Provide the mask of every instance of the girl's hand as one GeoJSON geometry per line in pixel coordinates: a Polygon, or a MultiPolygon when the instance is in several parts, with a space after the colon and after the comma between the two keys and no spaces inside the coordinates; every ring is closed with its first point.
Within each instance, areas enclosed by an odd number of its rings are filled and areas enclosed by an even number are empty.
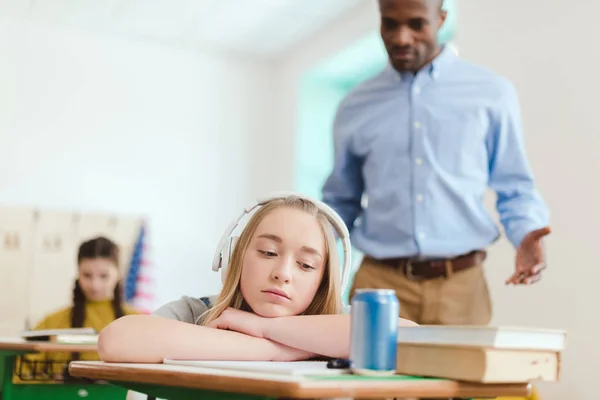
{"type": "Polygon", "coordinates": [[[227,308],[218,318],[206,325],[209,327],[217,329],[234,331],[258,338],[265,338],[265,329],[268,318],[262,317],[252,313],[232,308],[227,308]]]}
{"type": "Polygon", "coordinates": [[[273,359],[270,361],[287,361],[285,362],[294,361],[302,361],[307,360],[316,356],[317,354],[294,348],[277,343],[273,342],[277,346],[273,359]]]}
{"type": "MultiPolygon", "coordinates": [[[[270,319],[256,315],[256,314],[239,310],[232,308],[228,308],[218,317],[206,326],[217,329],[236,331],[236,332],[259,338],[265,338],[266,325],[270,319]]],[[[271,361],[294,361],[305,360],[314,357],[316,354],[284,345],[276,342],[272,342],[274,347],[271,361]]]]}

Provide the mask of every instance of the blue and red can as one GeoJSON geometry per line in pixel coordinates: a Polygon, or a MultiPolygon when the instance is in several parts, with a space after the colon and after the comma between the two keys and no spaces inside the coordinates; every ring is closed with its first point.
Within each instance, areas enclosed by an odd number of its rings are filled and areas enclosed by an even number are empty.
{"type": "Polygon", "coordinates": [[[399,308],[399,302],[394,291],[387,289],[357,289],[351,301],[351,339],[350,360],[351,368],[354,373],[369,375],[383,375],[394,374],[396,370],[399,308]]]}

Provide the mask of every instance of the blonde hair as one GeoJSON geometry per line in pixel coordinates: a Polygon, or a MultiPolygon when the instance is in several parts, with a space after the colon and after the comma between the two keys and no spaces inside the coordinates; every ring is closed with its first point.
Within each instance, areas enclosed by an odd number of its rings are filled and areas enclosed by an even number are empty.
{"type": "Polygon", "coordinates": [[[241,234],[235,246],[221,292],[212,308],[199,318],[202,324],[206,324],[218,318],[226,308],[244,309],[247,305],[242,295],[240,285],[243,261],[246,251],[259,224],[269,213],[278,208],[289,208],[303,211],[315,217],[319,223],[326,242],[325,257],[325,269],[322,280],[312,301],[302,315],[340,314],[342,308],[340,282],[340,263],[336,248],[335,238],[332,227],[325,213],[312,201],[296,196],[290,196],[283,199],[276,199],[264,205],[253,214],[241,234]]]}

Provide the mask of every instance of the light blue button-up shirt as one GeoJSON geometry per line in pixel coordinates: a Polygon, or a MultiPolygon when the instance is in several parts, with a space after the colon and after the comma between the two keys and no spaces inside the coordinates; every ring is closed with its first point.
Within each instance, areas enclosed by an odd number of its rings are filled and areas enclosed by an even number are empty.
{"type": "Polygon", "coordinates": [[[508,80],[480,67],[459,59],[451,48],[445,48],[435,60],[416,74],[400,74],[389,65],[382,73],[358,86],[344,98],[338,110],[334,125],[335,158],[334,167],[323,188],[323,200],[339,213],[352,232],[352,243],[361,251],[376,258],[407,257],[450,257],[485,248],[499,237],[501,231],[483,205],[483,196],[488,186],[497,193],[497,209],[508,239],[516,247],[528,232],[548,225],[549,213],[545,203],[535,188],[534,179],[526,157],[517,93],[508,80]]]}

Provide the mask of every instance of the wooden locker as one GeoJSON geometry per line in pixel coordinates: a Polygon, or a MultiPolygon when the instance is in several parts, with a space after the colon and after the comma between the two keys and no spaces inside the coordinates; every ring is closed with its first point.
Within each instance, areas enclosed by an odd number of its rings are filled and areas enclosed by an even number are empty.
{"type": "Polygon", "coordinates": [[[34,219],[34,210],[30,208],[5,206],[0,208],[0,316],[0,336],[13,336],[25,329],[29,306],[28,302],[32,276],[33,255],[34,219]]]}
{"type": "Polygon", "coordinates": [[[76,217],[74,213],[54,211],[39,211],[37,219],[34,240],[33,275],[30,296],[29,318],[33,326],[39,322],[46,315],[72,304],[72,292],[77,272],[77,249],[79,245],[76,234],[76,217]]]}
{"type": "Polygon", "coordinates": [[[114,236],[116,229],[117,218],[106,215],[85,213],[81,213],[76,215],[75,219],[76,223],[76,233],[79,243],[86,241],[99,236],[103,236],[114,241],[114,236]]]}

